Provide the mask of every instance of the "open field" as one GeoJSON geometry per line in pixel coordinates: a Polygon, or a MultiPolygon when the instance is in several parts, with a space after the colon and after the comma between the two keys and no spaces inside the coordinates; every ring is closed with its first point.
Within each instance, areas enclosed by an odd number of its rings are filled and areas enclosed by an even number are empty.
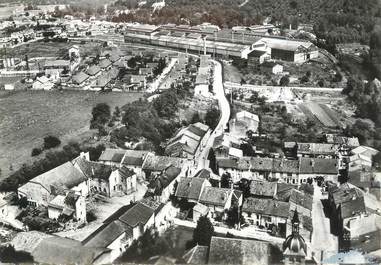
{"type": "Polygon", "coordinates": [[[340,122],[337,114],[326,105],[324,104],[320,104],[313,102],[309,102],[307,103],[299,104],[300,108],[307,117],[321,123],[323,126],[330,127],[335,127],[340,126],[340,122]]]}
{"type": "Polygon", "coordinates": [[[41,41],[37,41],[24,44],[11,49],[7,49],[7,55],[17,57],[23,59],[27,54],[29,58],[40,57],[58,57],[62,58],[68,55],[68,48],[72,45],[78,45],[80,49],[80,53],[82,57],[84,57],[93,54],[95,57],[95,52],[101,44],[94,42],[78,43],[80,42],[46,42],[42,40],[41,41]]]}
{"type": "Polygon", "coordinates": [[[59,136],[64,145],[71,139],[81,139],[85,136],[90,137],[89,125],[91,117],[91,109],[98,103],[105,102],[109,104],[112,109],[116,106],[121,106],[137,99],[143,94],[137,93],[99,93],[80,91],[66,91],[62,92],[56,91],[47,92],[41,91],[27,91],[11,92],[0,91],[0,151],[0,166],[3,178],[8,174],[11,164],[14,170],[24,163],[33,161],[30,154],[32,149],[41,145],[43,141],[43,137],[49,134],[59,136]]]}

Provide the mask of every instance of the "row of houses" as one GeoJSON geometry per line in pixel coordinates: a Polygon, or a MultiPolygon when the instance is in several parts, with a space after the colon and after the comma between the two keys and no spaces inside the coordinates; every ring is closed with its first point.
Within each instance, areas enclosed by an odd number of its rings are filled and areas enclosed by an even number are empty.
{"type": "Polygon", "coordinates": [[[308,179],[315,179],[319,177],[336,182],[338,177],[339,169],[339,161],[336,159],[312,158],[300,158],[296,160],[281,158],[246,157],[243,157],[239,159],[231,158],[217,158],[217,164],[220,176],[228,172],[232,178],[233,182],[237,182],[243,178],[250,180],[254,179],[277,180],[281,182],[288,183],[295,185],[300,185],[304,183],[307,183],[308,179]]]}

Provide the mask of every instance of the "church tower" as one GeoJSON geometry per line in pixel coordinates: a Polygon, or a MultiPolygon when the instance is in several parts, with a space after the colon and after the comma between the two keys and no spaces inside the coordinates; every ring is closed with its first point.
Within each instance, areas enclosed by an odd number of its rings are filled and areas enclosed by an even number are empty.
{"type": "Polygon", "coordinates": [[[295,210],[292,220],[291,219],[292,225],[292,233],[285,240],[283,244],[283,254],[284,258],[283,261],[284,265],[294,265],[298,264],[303,265],[305,264],[305,258],[307,254],[307,246],[303,237],[299,233],[299,216],[297,210],[295,210]]]}

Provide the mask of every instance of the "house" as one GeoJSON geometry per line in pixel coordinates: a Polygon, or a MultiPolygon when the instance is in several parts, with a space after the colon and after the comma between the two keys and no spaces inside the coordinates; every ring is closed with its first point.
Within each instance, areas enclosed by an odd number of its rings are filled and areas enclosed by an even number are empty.
{"type": "Polygon", "coordinates": [[[152,75],[153,71],[153,69],[148,67],[144,68],[139,68],[139,70],[138,74],[141,75],[149,76],[152,75]]]}
{"type": "Polygon", "coordinates": [[[213,187],[204,187],[201,194],[199,201],[202,204],[208,206],[211,218],[217,219],[222,218],[223,220],[225,214],[225,210],[229,210],[231,207],[234,200],[237,201],[239,208],[242,204],[242,199],[243,201],[242,193],[238,194],[234,194],[234,190],[230,189],[213,187]]]}
{"type": "Polygon", "coordinates": [[[322,143],[303,143],[289,142],[285,142],[284,145],[285,152],[292,153],[296,154],[297,157],[303,157],[328,158],[338,158],[340,149],[340,145],[338,144],[322,143]]]}
{"type": "Polygon", "coordinates": [[[276,182],[270,182],[263,180],[252,180],[250,183],[250,194],[255,197],[262,198],[267,198],[271,199],[276,198],[277,190],[277,186],[278,186],[276,182]]]}
{"type": "Polygon", "coordinates": [[[126,150],[122,149],[116,149],[106,148],[102,153],[98,159],[99,162],[109,165],[117,166],[121,166],[120,165],[126,152],[126,150]]]}
{"type": "Polygon", "coordinates": [[[181,199],[185,199],[189,202],[193,202],[196,203],[200,200],[201,193],[205,186],[206,187],[210,187],[211,185],[209,181],[205,178],[201,178],[197,177],[186,178],[182,177],[179,181],[175,194],[175,196],[181,199]]]}
{"type": "Polygon", "coordinates": [[[341,136],[334,134],[327,134],[325,135],[326,141],[327,143],[334,144],[346,145],[351,148],[355,148],[359,146],[360,146],[359,141],[357,137],[351,137],[341,136]]]}
{"type": "Polygon", "coordinates": [[[139,202],[133,205],[122,207],[105,221],[104,224],[95,231],[82,242],[83,246],[95,248],[106,248],[111,250],[111,260],[113,261],[118,257],[130,246],[133,241],[137,239],[148,229],[154,226],[154,210],[142,203],[139,202]]]}
{"type": "Polygon", "coordinates": [[[240,150],[241,142],[243,142],[236,137],[226,133],[224,133],[214,138],[213,149],[216,157],[219,157],[242,158],[240,150]]]}
{"type": "Polygon", "coordinates": [[[250,197],[245,199],[242,208],[242,215],[249,224],[254,225],[268,229],[274,229],[281,234],[285,236],[286,234],[286,226],[289,215],[290,204],[286,202],[279,201],[271,199],[255,198],[250,197]]]}
{"type": "Polygon", "coordinates": [[[15,249],[16,251],[23,252],[30,254],[33,259],[33,262],[44,264],[101,264],[110,263],[110,250],[105,248],[84,247],[79,241],[71,239],[43,233],[36,231],[29,231],[27,232],[20,232],[14,237],[10,243],[15,249]]]}
{"type": "Polygon", "coordinates": [[[101,68],[97,65],[91,65],[87,70],[87,74],[90,76],[95,76],[99,73],[101,72],[101,68]]]}
{"type": "Polygon", "coordinates": [[[145,90],[146,88],[146,82],[147,84],[146,76],[144,75],[131,75],[130,78],[130,83],[134,85],[136,88],[136,90],[145,90]]]}
{"type": "Polygon", "coordinates": [[[64,190],[64,191],[73,190],[85,197],[89,194],[89,182],[87,177],[70,161],[69,161],[61,165],[32,179],[25,184],[19,187],[17,191],[19,198],[25,197],[30,205],[35,206],[43,205],[47,206],[50,201],[56,196],[59,191],[64,190]]]}
{"type": "Polygon", "coordinates": [[[198,152],[204,147],[210,135],[210,130],[208,126],[199,122],[190,125],[179,130],[173,138],[168,141],[167,146],[165,150],[165,154],[171,156],[192,159],[197,156],[198,152]]]}
{"type": "Polygon", "coordinates": [[[195,222],[196,224],[200,217],[204,216],[208,216],[209,212],[209,210],[208,206],[204,205],[200,203],[196,203],[196,204],[193,208],[193,222],[195,222]]]}
{"type": "Polygon", "coordinates": [[[146,157],[150,152],[149,151],[139,150],[125,150],[124,155],[121,161],[121,165],[132,170],[136,173],[137,176],[143,176],[142,167],[146,157]]]}
{"type": "Polygon", "coordinates": [[[192,175],[192,168],[194,161],[186,159],[175,157],[161,156],[157,156],[151,153],[149,153],[143,163],[142,168],[142,172],[145,179],[150,179],[155,176],[162,172],[169,167],[172,166],[182,169],[178,177],[187,177],[192,175]]]}
{"type": "Polygon", "coordinates": [[[305,183],[309,179],[321,178],[325,181],[331,181],[337,184],[338,180],[339,164],[339,160],[335,159],[313,158],[306,158],[302,157],[299,159],[300,167],[299,176],[300,184],[305,183]]]}
{"type": "Polygon", "coordinates": [[[185,253],[182,258],[184,260],[185,264],[207,264],[208,257],[208,253],[209,247],[207,246],[196,245],[185,253]]]}
{"type": "Polygon", "coordinates": [[[59,70],[59,72],[68,72],[71,70],[70,65],[70,61],[68,60],[46,60],[44,66],[44,70],[59,70]]]}
{"type": "Polygon", "coordinates": [[[348,167],[348,171],[351,172],[351,171],[364,170],[370,170],[372,167],[373,162],[371,157],[361,154],[357,154],[349,157],[348,167]]]}
{"type": "Polygon", "coordinates": [[[71,219],[71,218],[81,223],[86,223],[86,203],[84,197],[75,193],[74,191],[70,191],[65,195],[58,195],[52,200],[48,204],[48,217],[51,219],[56,219],[60,218],[71,219]]]}
{"type": "Polygon", "coordinates": [[[32,90],[51,90],[54,86],[55,85],[48,77],[44,76],[39,76],[41,77],[37,77],[35,82],[32,85],[32,90]]]}
{"type": "Polygon", "coordinates": [[[256,115],[246,111],[241,111],[236,114],[235,118],[229,121],[229,126],[230,134],[238,138],[246,138],[247,136],[247,131],[249,131],[256,132],[259,124],[259,117],[256,115]]]}
{"type": "Polygon", "coordinates": [[[256,240],[239,239],[235,238],[229,238],[213,236],[210,244],[209,251],[208,264],[227,264],[252,265],[250,264],[262,265],[279,264],[281,257],[275,254],[280,251],[274,246],[267,242],[256,240]]]}
{"type": "Polygon", "coordinates": [[[379,153],[379,151],[373,148],[366,146],[359,146],[351,150],[351,154],[354,155],[361,155],[365,156],[369,158],[371,158],[379,153]]]}
{"type": "Polygon", "coordinates": [[[343,243],[345,250],[354,249],[367,253],[381,249],[381,216],[377,214],[373,213],[373,214],[361,216],[351,219],[346,223],[344,223],[343,239],[343,243]]]}
{"type": "Polygon", "coordinates": [[[248,55],[247,65],[250,70],[259,70],[259,66],[265,62],[266,60],[270,59],[271,56],[267,51],[263,50],[252,50],[248,55]]]}
{"type": "Polygon", "coordinates": [[[160,173],[155,176],[151,177],[151,180],[148,186],[148,191],[153,195],[156,200],[161,202],[162,203],[166,203],[169,199],[169,198],[174,192],[174,186],[178,179],[180,172],[181,174],[181,169],[177,167],[173,166],[169,166],[164,170],[160,173]]]}
{"type": "Polygon", "coordinates": [[[381,200],[381,174],[380,172],[376,172],[372,170],[366,169],[359,169],[357,170],[348,172],[348,183],[349,183],[373,195],[379,200],[381,200]]]}
{"type": "Polygon", "coordinates": [[[98,65],[101,69],[106,69],[110,67],[111,67],[112,63],[109,59],[104,59],[100,60],[100,61],[98,65]]]}
{"type": "Polygon", "coordinates": [[[291,195],[289,199],[290,206],[290,210],[293,211],[297,210],[299,213],[305,216],[311,216],[313,201],[313,200],[312,196],[303,192],[302,192],[295,189],[291,191],[291,195]]]}
{"type": "Polygon", "coordinates": [[[73,76],[72,79],[73,84],[78,85],[76,86],[81,86],[81,87],[85,85],[86,81],[88,80],[90,76],[85,73],[81,71],[81,72],[78,73],[73,76]]]}
{"type": "Polygon", "coordinates": [[[112,166],[105,164],[97,162],[88,161],[84,159],[77,159],[75,164],[87,177],[90,181],[90,190],[95,193],[100,193],[110,197],[117,196],[121,196],[135,192],[137,188],[137,184],[136,175],[133,170],[123,166],[119,167],[112,166]]]}
{"type": "Polygon", "coordinates": [[[315,45],[308,41],[293,40],[289,39],[273,38],[266,37],[259,40],[265,43],[267,47],[271,48],[271,59],[289,61],[297,63],[303,63],[311,59],[315,59],[319,56],[319,52],[317,47],[315,45]]]}
{"type": "Polygon", "coordinates": [[[265,73],[277,75],[282,73],[283,71],[283,65],[273,62],[267,61],[260,65],[260,70],[265,73]]]}

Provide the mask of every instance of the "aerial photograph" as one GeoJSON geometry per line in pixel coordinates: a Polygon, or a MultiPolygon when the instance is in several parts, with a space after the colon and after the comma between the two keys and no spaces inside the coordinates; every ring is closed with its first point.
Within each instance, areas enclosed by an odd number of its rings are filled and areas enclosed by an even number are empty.
{"type": "Polygon", "coordinates": [[[103,265],[107,264],[316,265],[381,264],[381,0],[0,0],[0,264],[103,265]]]}

